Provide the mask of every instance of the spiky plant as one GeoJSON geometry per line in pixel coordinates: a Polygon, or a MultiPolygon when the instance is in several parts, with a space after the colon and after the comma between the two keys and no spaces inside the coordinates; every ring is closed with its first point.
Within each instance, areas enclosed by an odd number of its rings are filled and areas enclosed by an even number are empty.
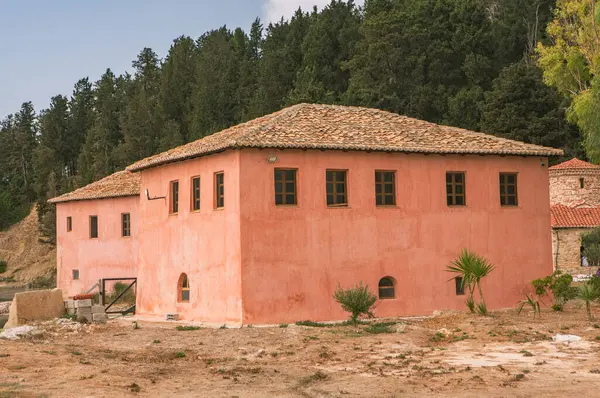
{"type": "Polygon", "coordinates": [[[488,260],[481,256],[467,250],[463,249],[460,255],[456,258],[447,267],[446,271],[459,274],[462,279],[463,287],[467,287],[469,294],[466,303],[472,313],[475,309],[474,300],[474,293],[476,287],[479,294],[480,302],[477,306],[478,312],[483,315],[487,315],[487,309],[481,285],[481,281],[492,272],[496,268],[488,260]]]}
{"type": "Polygon", "coordinates": [[[578,297],[585,301],[588,318],[591,322],[593,320],[593,316],[591,312],[591,302],[598,299],[600,296],[600,290],[592,283],[588,281],[579,286],[579,292],[578,297]]]}
{"type": "Polygon", "coordinates": [[[541,311],[539,302],[533,298],[534,297],[527,294],[526,295],[526,299],[521,301],[517,312],[518,312],[519,315],[522,311],[525,305],[529,305],[532,309],[533,310],[534,318],[535,319],[536,314],[541,317],[541,311]]]}

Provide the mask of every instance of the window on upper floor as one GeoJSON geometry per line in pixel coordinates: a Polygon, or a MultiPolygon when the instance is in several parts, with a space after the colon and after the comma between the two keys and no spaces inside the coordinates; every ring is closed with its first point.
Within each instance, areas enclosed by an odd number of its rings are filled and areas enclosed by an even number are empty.
{"type": "Polygon", "coordinates": [[[583,189],[585,187],[585,183],[584,178],[579,178],[579,184],[581,189],[583,189]]]}
{"type": "Polygon", "coordinates": [[[446,172],[446,184],[447,206],[466,206],[466,195],[465,191],[466,189],[465,172],[446,172]]]}
{"type": "Polygon", "coordinates": [[[279,169],[277,167],[274,171],[275,197],[275,205],[297,205],[296,173],[296,169],[279,169]]]}
{"type": "Polygon", "coordinates": [[[339,207],[348,206],[347,189],[347,170],[326,170],[326,187],[327,205],[331,207],[339,207]]]}
{"type": "Polygon", "coordinates": [[[219,209],[224,207],[224,172],[216,172],[214,179],[214,208],[219,209]]]}
{"type": "Polygon", "coordinates": [[[70,216],[68,216],[66,220],[67,233],[72,231],[72,217],[70,216]]]}
{"type": "Polygon", "coordinates": [[[395,175],[395,171],[375,171],[375,184],[376,206],[395,206],[396,204],[395,175]]]}
{"type": "Polygon", "coordinates": [[[177,214],[178,212],[179,196],[179,184],[178,180],[175,180],[170,182],[169,209],[169,213],[173,214],[177,214]]]}
{"type": "Polygon", "coordinates": [[[89,230],[91,239],[98,238],[98,216],[90,216],[89,219],[90,225],[89,230]]]}
{"type": "Polygon", "coordinates": [[[127,237],[131,236],[131,224],[130,213],[122,213],[121,217],[122,219],[122,235],[123,237],[127,237]]]}
{"type": "Polygon", "coordinates": [[[517,183],[517,173],[500,173],[499,177],[500,189],[500,202],[501,206],[518,206],[517,183]]]}
{"type": "Polygon", "coordinates": [[[192,211],[196,211],[200,210],[200,177],[192,177],[191,192],[192,203],[191,207],[192,211]]]}

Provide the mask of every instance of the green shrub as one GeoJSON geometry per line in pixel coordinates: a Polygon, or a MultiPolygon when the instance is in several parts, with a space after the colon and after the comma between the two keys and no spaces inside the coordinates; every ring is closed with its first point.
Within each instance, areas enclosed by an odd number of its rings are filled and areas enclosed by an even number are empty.
{"type": "MultiPolygon", "coordinates": [[[[129,284],[121,282],[116,282],[113,287],[113,291],[107,296],[106,301],[111,302],[116,299],[119,295],[125,291],[129,284]]],[[[117,301],[120,303],[125,303],[133,305],[136,303],[136,299],[135,292],[134,288],[132,287],[117,301]]]]}
{"type": "Polygon", "coordinates": [[[330,327],[333,325],[323,323],[315,322],[309,320],[305,320],[303,321],[298,321],[297,320],[296,325],[300,326],[317,327],[330,327]]]}
{"type": "Polygon", "coordinates": [[[6,272],[7,268],[7,262],[3,260],[0,260],[0,273],[2,273],[6,272]]]}
{"type": "Polygon", "coordinates": [[[197,326],[188,326],[178,325],[176,328],[177,331],[191,331],[198,330],[201,328],[197,326]]]}
{"type": "Polygon", "coordinates": [[[582,235],[581,245],[583,246],[584,250],[585,256],[590,266],[600,266],[600,227],[596,227],[590,232],[582,235]]]}
{"type": "Polygon", "coordinates": [[[564,304],[568,301],[577,297],[578,292],[577,288],[571,286],[572,281],[573,279],[571,275],[567,274],[563,274],[561,270],[556,270],[553,274],[544,278],[537,279],[532,282],[536,294],[540,299],[545,296],[549,295],[551,291],[554,301],[552,309],[556,311],[562,311],[564,304]]]}
{"type": "Polygon", "coordinates": [[[357,323],[358,317],[364,314],[370,317],[373,317],[372,308],[378,298],[369,290],[368,285],[363,285],[362,281],[354,287],[347,289],[342,289],[339,283],[333,297],[341,306],[343,310],[351,314],[350,318],[353,323],[357,323]]]}

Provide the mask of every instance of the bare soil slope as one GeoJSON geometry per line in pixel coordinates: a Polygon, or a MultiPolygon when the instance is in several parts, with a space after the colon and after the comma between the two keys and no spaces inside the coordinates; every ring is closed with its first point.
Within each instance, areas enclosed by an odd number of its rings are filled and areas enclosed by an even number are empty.
{"type": "MultiPolygon", "coordinates": [[[[519,316],[514,309],[494,312],[486,318],[463,313],[447,313],[429,319],[389,319],[383,327],[351,326],[310,327],[291,325],[229,329],[176,330],[176,324],[138,321],[138,328],[130,320],[112,321],[105,325],[86,325],[49,321],[41,325],[35,336],[16,341],[0,340],[0,397],[80,397],[84,396],[105,397],[315,397],[540,397],[597,396],[600,383],[600,326],[588,321],[580,302],[570,304],[561,314],[544,309],[539,320],[526,310],[519,316]],[[578,335],[582,340],[570,343],[554,342],[551,337],[559,333],[578,335]]],[[[600,306],[594,303],[593,311],[600,314],[600,306]]]]}
{"type": "Polygon", "coordinates": [[[40,278],[44,278],[48,279],[55,274],[56,266],[56,246],[49,243],[44,243],[40,239],[36,207],[34,206],[28,216],[20,222],[12,226],[6,231],[0,233],[0,259],[7,261],[8,265],[6,273],[0,274],[0,278],[13,277],[17,284],[26,284],[40,278]]]}

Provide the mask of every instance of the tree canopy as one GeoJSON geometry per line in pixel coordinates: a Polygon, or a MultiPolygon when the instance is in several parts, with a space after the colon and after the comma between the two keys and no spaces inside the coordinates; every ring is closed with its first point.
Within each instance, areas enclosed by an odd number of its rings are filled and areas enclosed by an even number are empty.
{"type": "Polygon", "coordinates": [[[334,0],[320,11],[298,9],[292,17],[265,25],[257,18],[248,32],[223,26],[195,38],[181,36],[174,39],[164,59],[151,48],[143,48],[132,62],[131,73],[106,70],[96,82],[85,76],[74,83],[72,92],[52,96],[49,107],[36,113],[29,101],[0,121],[0,229],[20,219],[35,201],[48,235],[53,233],[53,208],[46,203],[48,198],[104,177],[144,157],[299,102],[316,102],[374,107],[430,121],[565,149],[568,155],[583,156],[579,129],[565,120],[565,111],[586,135],[587,154],[598,160],[596,140],[600,139],[600,112],[593,112],[598,96],[596,78],[598,50],[593,4],[585,0],[559,0],[557,12],[553,14],[554,0],[366,0],[363,8],[350,1],[334,0]]]}

